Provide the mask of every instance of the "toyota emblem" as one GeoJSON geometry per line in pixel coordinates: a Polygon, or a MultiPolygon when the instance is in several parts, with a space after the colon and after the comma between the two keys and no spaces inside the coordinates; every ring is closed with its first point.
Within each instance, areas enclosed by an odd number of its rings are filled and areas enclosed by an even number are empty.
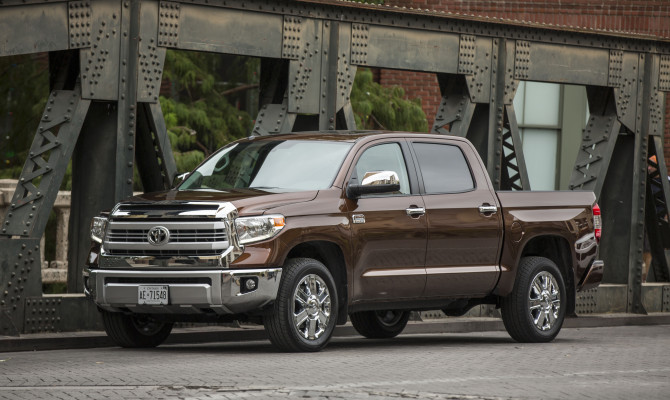
{"type": "Polygon", "coordinates": [[[160,246],[165,244],[169,241],[170,233],[168,229],[162,226],[157,226],[150,229],[147,236],[149,243],[156,246],[160,246]]]}

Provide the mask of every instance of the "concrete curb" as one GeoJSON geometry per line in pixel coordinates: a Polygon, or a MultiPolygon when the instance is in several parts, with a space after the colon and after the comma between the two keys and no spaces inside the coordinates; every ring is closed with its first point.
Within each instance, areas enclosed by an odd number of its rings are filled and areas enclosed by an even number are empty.
{"type": "MultiPolygon", "coordinates": [[[[83,348],[112,347],[114,343],[101,331],[28,334],[17,337],[0,336],[0,352],[36,351],[83,348]]],[[[237,328],[210,326],[175,329],[165,344],[181,344],[215,342],[234,342],[268,340],[263,327],[254,325],[237,328]]],[[[403,334],[425,334],[464,333],[494,331],[504,331],[503,322],[497,318],[474,318],[453,318],[422,321],[409,323],[403,334]]],[[[563,328],[584,328],[618,326],[670,325],[670,313],[655,313],[647,315],[625,314],[605,314],[566,318],[563,328]]],[[[336,327],[334,337],[359,336],[351,324],[336,327]]]]}

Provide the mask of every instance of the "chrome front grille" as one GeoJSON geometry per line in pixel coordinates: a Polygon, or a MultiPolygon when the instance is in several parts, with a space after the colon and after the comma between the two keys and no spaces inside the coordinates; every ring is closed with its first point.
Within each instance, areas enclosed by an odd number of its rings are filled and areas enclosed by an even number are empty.
{"type": "Polygon", "coordinates": [[[106,254],[116,256],[150,256],[165,257],[214,256],[223,253],[229,246],[225,221],[190,221],[186,222],[178,221],[113,221],[109,222],[104,242],[104,249],[106,254]],[[149,239],[151,230],[157,227],[166,228],[169,232],[169,237],[166,243],[160,244],[152,244],[149,239]]]}
{"type": "Polygon", "coordinates": [[[140,257],[144,256],[161,257],[195,257],[216,256],[220,254],[220,251],[210,250],[158,250],[154,249],[140,250],[116,249],[107,250],[106,255],[113,256],[140,257]]]}
{"type": "MultiPolygon", "coordinates": [[[[170,230],[170,236],[171,242],[180,243],[217,242],[226,240],[226,233],[224,228],[219,229],[186,229],[170,230]]],[[[148,240],[149,228],[144,229],[113,229],[108,232],[107,236],[110,242],[145,243],[149,244],[148,240]]]]}

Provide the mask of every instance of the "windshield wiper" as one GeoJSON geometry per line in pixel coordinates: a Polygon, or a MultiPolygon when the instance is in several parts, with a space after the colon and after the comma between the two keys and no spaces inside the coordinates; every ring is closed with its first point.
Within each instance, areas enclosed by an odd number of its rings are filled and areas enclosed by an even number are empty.
{"type": "Polygon", "coordinates": [[[229,191],[220,189],[212,188],[190,188],[186,189],[178,189],[181,191],[211,191],[222,192],[229,193],[227,192],[229,191]]]}

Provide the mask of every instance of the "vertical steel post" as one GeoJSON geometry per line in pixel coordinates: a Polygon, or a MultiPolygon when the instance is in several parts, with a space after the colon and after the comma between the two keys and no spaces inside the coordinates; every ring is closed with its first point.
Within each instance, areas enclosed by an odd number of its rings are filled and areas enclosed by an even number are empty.
{"type": "Polygon", "coordinates": [[[492,42],[492,49],[491,76],[490,81],[491,89],[490,91],[491,95],[489,105],[489,131],[486,162],[488,171],[495,189],[501,189],[502,185],[503,149],[503,135],[505,112],[505,84],[506,44],[504,39],[495,38],[492,42]]]}
{"type": "Polygon", "coordinates": [[[82,276],[81,272],[90,248],[90,222],[93,216],[97,215],[101,210],[110,209],[116,204],[115,181],[115,169],[117,140],[116,136],[118,119],[116,102],[92,102],[82,128],[72,160],[72,186],[71,209],[69,228],[68,269],[68,292],[75,293],[83,292],[82,276]]]}
{"type": "Polygon", "coordinates": [[[652,73],[650,77],[651,92],[649,93],[648,104],[645,117],[649,117],[649,134],[650,154],[656,155],[656,162],[650,157],[647,161],[649,165],[647,180],[647,200],[645,210],[645,222],[652,255],[652,262],[647,276],[657,282],[670,282],[670,268],[665,249],[670,249],[670,211],[668,205],[670,198],[670,185],[667,174],[667,166],[663,149],[664,120],[666,95],[663,91],[670,91],[670,56],[662,56],[647,54],[648,60],[652,73]]]}
{"type": "Polygon", "coordinates": [[[338,57],[339,53],[339,31],[340,23],[336,21],[324,21],[322,25],[321,58],[321,92],[319,98],[319,122],[318,126],[319,130],[332,130],[336,129],[337,100],[338,57]]]}
{"type": "Polygon", "coordinates": [[[668,203],[668,196],[670,183],[668,182],[666,165],[663,152],[663,138],[659,135],[655,134],[649,136],[650,149],[648,163],[647,185],[645,211],[645,227],[652,256],[651,266],[647,266],[648,270],[648,277],[653,276],[655,282],[670,282],[670,269],[665,254],[665,249],[670,248],[670,231],[668,203]],[[656,157],[656,162],[653,161],[652,156],[656,157]]]}
{"type": "Polygon", "coordinates": [[[335,129],[339,129],[356,130],[355,116],[351,104],[351,92],[356,75],[357,67],[351,63],[352,31],[352,24],[340,22],[336,22],[337,28],[331,31],[339,36],[336,52],[337,56],[336,71],[334,75],[336,79],[335,86],[336,111],[335,124],[335,129]]]}
{"type": "Polygon", "coordinates": [[[647,314],[642,301],[642,259],[645,229],[644,231],[647,173],[650,118],[649,101],[652,94],[653,58],[651,55],[639,54],[638,59],[637,93],[636,100],[635,138],[633,168],[633,176],[631,214],[631,229],[632,237],[630,243],[628,278],[628,312],[647,314]]]}
{"type": "Polygon", "coordinates": [[[607,267],[604,272],[603,283],[624,284],[628,282],[629,261],[631,257],[629,244],[634,240],[631,228],[631,213],[625,210],[631,210],[632,205],[633,171],[633,152],[635,144],[635,137],[624,128],[624,132],[613,137],[616,142],[611,158],[617,162],[611,162],[603,183],[601,195],[598,201],[602,211],[602,221],[603,229],[599,252],[607,267]]]}
{"type": "Polygon", "coordinates": [[[133,191],[133,175],[136,119],[137,111],[137,65],[138,67],[140,0],[124,0],[121,12],[121,35],[117,115],[118,119],[116,136],[117,140],[116,155],[115,200],[120,201],[131,196],[133,191]]]}
{"type": "Polygon", "coordinates": [[[138,113],[137,122],[136,153],[136,162],[145,192],[158,191],[170,188],[176,175],[176,166],[161,108],[159,103],[137,103],[137,109],[138,113]]]}
{"type": "MultiPolygon", "coordinates": [[[[138,52],[139,46],[140,0],[123,0],[120,11],[111,3],[103,3],[108,9],[102,8],[99,15],[101,27],[112,25],[104,21],[116,21],[118,13],[120,16],[118,38],[119,42],[100,40],[102,44],[112,49],[118,48],[117,66],[118,70],[116,92],[109,92],[117,102],[101,103],[94,103],[86,120],[73,162],[77,167],[77,173],[73,173],[72,208],[70,223],[70,247],[68,255],[68,292],[82,292],[82,269],[89,250],[88,228],[91,218],[103,209],[110,208],[117,202],[132,195],[135,145],[138,52]]],[[[105,54],[105,48],[97,48],[98,53],[105,54]]],[[[93,84],[103,86],[97,80],[93,84]]]]}

